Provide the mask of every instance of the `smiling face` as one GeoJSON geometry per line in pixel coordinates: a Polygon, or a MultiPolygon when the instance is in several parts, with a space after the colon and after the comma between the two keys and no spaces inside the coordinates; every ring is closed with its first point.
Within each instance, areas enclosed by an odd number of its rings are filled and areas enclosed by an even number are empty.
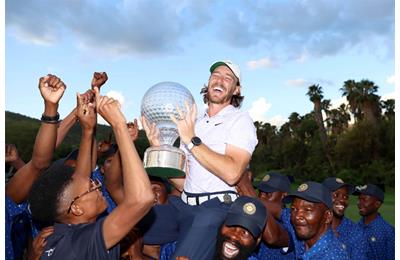
{"type": "Polygon", "coordinates": [[[305,240],[308,245],[311,246],[318,240],[327,229],[332,220],[332,214],[330,210],[322,203],[315,203],[311,202],[298,198],[294,198],[293,202],[291,206],[291,221],[295,229],[297,237],[301,240],[305,240]]]}
{"type": "Polygon", "coordinates": [[[240,90],[240,86],[238,86],[238,80],[231,70],[226,66],[219,66],[211,73],[208,84],[208,90],[207,94],[208,98],[208,102],[212,104],[216,104],[229,105],[231,100],[233,96],[239,94],[240,90]]]}
{"type": "Polygon", "coordinates": [[[256,246],[258,241],[256,241],[251,233],[245,229],[239,226],[228,226],[222,225],[218,234],[216,251],[217,259],[231,259],[229,260],[247,259],[250,254],[252,253],[256,246]]]}
{"type": "Polygon", "coordinates": [[[338,189],[337,190],[332,192],[333,209],[333,213],[335,217],[340,218],[342,218],[344,215],[347,208],[349,204],[348,188],[347,187],[343,187],[338,189]]]}

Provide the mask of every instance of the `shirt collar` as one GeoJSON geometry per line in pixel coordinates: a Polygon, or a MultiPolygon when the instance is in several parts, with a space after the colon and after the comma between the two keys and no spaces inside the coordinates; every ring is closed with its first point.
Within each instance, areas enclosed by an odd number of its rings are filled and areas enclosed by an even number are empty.
{"type": "MultiPolygon", "coordinates": [[[[237,108],[236,109],[233,105],[229,105],[225,107],[221,110],[214,116],[212,117],[218,117],[223,116],[232,112],[236,110],[237,108]]],[[[207,108],[204,110],[203,117],[209,117],[207,111],[208,113],[208,108],[207,108]]]]}

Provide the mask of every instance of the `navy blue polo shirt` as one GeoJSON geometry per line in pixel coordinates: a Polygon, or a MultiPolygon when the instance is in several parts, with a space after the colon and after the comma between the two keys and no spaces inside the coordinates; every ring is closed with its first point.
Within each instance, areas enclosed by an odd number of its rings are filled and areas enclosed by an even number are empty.
{"type": "Polygon", "coordinates": [[[323,235],[320,238],[310,249],[306,251],[305,245],[304,241],[298,239],[295,232],[294,228],[290,221],[290,209],[284,208],[281,213],[281,219],[283,226],[287,229],[289,233],[290,241],[289,251],[294,250],[295,259],[301,259],[305,260],[310,259],[319,259],[323,260],[336,259],[341,260],[350,259],[349,255],[345,250],[343,244],[336,237],[333,232],[331,228],[323,235]]]}
{"type": "Polygon", "coordinates": [[[363,237],[363,232],[362,228],[353,222],[349,219],[344,216],[340,224],[336,229],[338,236],[339,241],[344,245],[347,252],[351,259],[355,259],[359,260],[368,259],[366,254],[367,246],[366,242],[363,237]]]}
{"type": "Polygon", "coordinates": [[[336,237],[331,229],[327,230],[322,236],[310,249],[306,251],[304,250],[302,254],[298,255],[298,258],[305,260],[315,260],[319,259],[324,260],[341,260],[350,259],[350,258],[345,250],[342,245],[336,237]]]}
{"type": "Polygon", "coordinates": [[[54,226],[54,233],[47,238],[47,243],[40,259],[42,260],[46,259],[69,260],[80,259],[84,260],[88,259],[95,260],[100,259],[109,260],[114,259],[118,260],[120,255],[120,248],[119,243],[109,250],[107,250],[105,245],[102,231],[102,227],[105,217],[93,223],[81,224],[76,225],[57,223],[54,226]]]}
{"type": "Polygon", "coordinates": [[[367,259],[377,259],[381,260],[388,259],[395,259],[395,231],[393,226],[392,226],[383,219],[379,213],[377,218],[367,225],[364,222],[363,218],[359,221],[358,225],[363,229],[364,233],[364,238],[367,244],[367,259]]]}
{"type": "Polygon", "coordinates": [[[281,249],[283,248],[274,248],[269,246],[263,242],[261,242],[259,248],[257,253],[256,251],[256,255],[257,259],[273,260],[277,260],[294,259],[294,253],[292,252],[288,252],[286,255],[285,252],[281,249]]]}

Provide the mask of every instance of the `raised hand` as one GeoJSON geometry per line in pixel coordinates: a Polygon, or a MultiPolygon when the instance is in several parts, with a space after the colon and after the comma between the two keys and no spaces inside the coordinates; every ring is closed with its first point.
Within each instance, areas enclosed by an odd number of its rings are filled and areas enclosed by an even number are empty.
{"type": "Polygon", "coordinates": [[[137,140],[139,132],[138,124],[137,119],[134,119],[134,123],[130,122],[127,123],[128,131],[130,135],[133,142],[137,140]]]}
{"type": "Polygon", "coordinates": [[[83,129],[89,129],[87,130],[94,129],[94,128],[97,122],[97,114],[95,110],[95,104],[91,102],[88,102],[88,100],[84,100],[84,96],[83,96],[78,93],[77,94],[77,104],[76,115],[79,121],[82,128],[83,129]]]}
{"type": "Polygon", "coordinates": [[[106,72],[94,72],[93,77],[91,84],[92,89],[94,89],[94,87],[98,87],[100,91],[100,87],[108,80],[108,76],[107,76],[106,72]]]}
{"type": "Polygon", "coordinates": [[[54,227],[53,226],[49,226],[42,229],[40,233],[36,236],[32,243],[32,250],[33,251],[29,252],[29,257],[27,258],[31,260],[36,259],[40,259],[40,258],[47,243],[46,238],[51,235],[54,231],[54,227]]]}
{"type": "Polygon", "coordinates": [[[16,146],[13,144],[6,144],[5,149],[5,162],[10,163],[17,161],[19,159],[19,155],[16,146]]]}
{"type": "Polygon", "coordinates": [[[172,115],[170,115],[171,120],[177,125],[178,131],[181,139],[183,143],[188,144],[191,140],[191,138],[195,136],[194,129],[197,113],[197,109],[196,104],[193,104],[190,108],[189,105],[185,100],[185,107],[187,112],[185,115],[182,110],[177,105],[177,109],[180,119],[176,118],[172,115]]]}
{"type": "Polygon", "coordinates": [[[141,122],[146,134],[148,140],[150,144],[150,146],[160,146],[160,142],[159,138],[160,134],[159,130],[156,125],[155,123],[150,124],[145,116],[141,116],[141,122]]]}
{"type": "Polygon", "coordinates": [[[39,88],[42,96],[45,102],[48,102],[54,104],[58,104],[59,101],[63,95],[66,88],[65,84],[64,83],[61,79],[54,75],[48,74],[49,75],[40,78],[39,81],[39,88]]]}
{"type": "Polygon", "coordinates": [[[126,120],[124,116],[121,111],[121,106],[119,102],[113,98],[112,98],[105,96],[100,96],[99,91],[100,90],[96,87],[94,88],[96,103],[96,108],[98,113],[113,127],[119,124],[126,124],[126,120]]]}

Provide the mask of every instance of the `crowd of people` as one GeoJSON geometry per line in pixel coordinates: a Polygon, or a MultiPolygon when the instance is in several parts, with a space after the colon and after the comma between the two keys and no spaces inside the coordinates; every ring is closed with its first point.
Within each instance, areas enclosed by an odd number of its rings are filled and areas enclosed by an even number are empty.
{"type": "MultiPolygon", "coordinates": [[[[355,186],[335,177],[329,177],[320,184],[311,180],[301,184],[293,191],[290,177],[276,172],[266,174],[257,186],[253,186],[253,175],[249,167],[252,154],[257,144],[257,136],[253,122],[248,113],[239,110],[243,100],[240,67],[229,61],[218,61],[211,65],[208,83],[200,90],[207,108],[198,114],[196,105],[185,107],[186,113],[179,109],[180,117],[170,119],[176,124],[180,138],[180,148],[185,152],[188,165],[185,177],[163,178],[148,175],[135,147],[135,141],[138,137],[138,121],[128,123],[117,100],[100,94],[100,90],[108,78],[106,73],[94,73],[91,86],[84,94],[77,94],[77,104],[65,118],[60,121],[58,107],[66,88],[64,82],[54,74],[39,78],[39,90],[44,102],[44,108],[30,161],[26,163],[19,158],[15,145],[6,145],[6,162],[16,170],[15,174],[6,174],[6,228],[5,233],[6,259],[256,259],[394,259],[394,227],[385,221],[378,211],[384,201],[384,192],[375,184],[355,186]],[[70,129],[78,122],[82,130],[79,148],[71,152],[64,158],[52,162],[54,150],[60,145],[70,129]],[[96,142],[96,127],[98,114],[112,126],[114,138],[96,142]],[[355,223],[345,216],[351,194],[358,196],[359,222],[355,223]]],[[[141,121],[151,147],[160,145],[158,127],[142,116],[141,121]]]]}

